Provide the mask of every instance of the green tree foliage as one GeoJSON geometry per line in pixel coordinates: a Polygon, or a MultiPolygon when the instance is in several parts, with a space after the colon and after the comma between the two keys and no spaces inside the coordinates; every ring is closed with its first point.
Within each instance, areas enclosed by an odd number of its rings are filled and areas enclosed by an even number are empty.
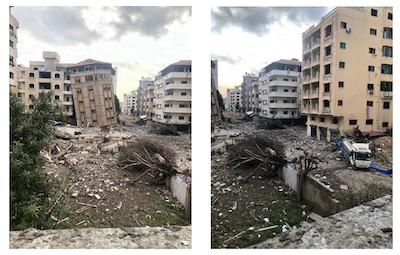
{"type": "Polygon", "coordinates": [[[51,192],[51,182],[42,168],[44,163],[40,155],[40,151],[45,148],[54,136],[53,123],[54,120],[65,120],[62,107],[54,103],[54,95],[51,93],[43,93],[39,94],[38,98],[33,97],[32,100],[33,109],[26,111],[24,105],[15,94],[11,92],[10,97],[10,191],[10,230],[18,230],[32,227],[41,228],[44,226],[46,219],[44,211],[48,202],[48,198],[51,192]]]}

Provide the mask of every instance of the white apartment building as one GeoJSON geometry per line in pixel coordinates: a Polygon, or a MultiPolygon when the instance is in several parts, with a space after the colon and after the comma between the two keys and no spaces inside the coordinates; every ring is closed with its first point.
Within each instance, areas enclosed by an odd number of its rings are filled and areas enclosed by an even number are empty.
{"type": "Polygon", "coordinates": [[[259,77],[259,102],[260,112],[258,116],[268,118],[287,119],[298,118],[300,113],[301,77],[301,63],[296,59],[288,60],[282,59],[272,63],[262,70],[259,77]]]}
{"type": "Polygon", "coordinates": [[[259,93],[260,95],[259,87],[259,83],[258,79],[249,84],[249,111],[253,111],[255,115],[259,115],[260,110],[259,99],[259,93]]]}
{"type": "Polygon", "coordinates": [[[228,88],[227,91],[227,95],[226,100],[225,109],[232,112],[239,112],[242,108],[242,95],[241,86],[236,86],[233,88],[228,88]]]}
{"type": "Polygon", "coordinates": [[[242,99],[242,105],[243,109],[245,112],[249,110],[250,106],[250,85],[252,82],[257,80],[257,78],[255,74],[253,73],[247,73],[247,71],[243,77],[243,81],[241,85],[242,99]]]}
{"type": "Polygon", "coordinates": [[[191,122],[191,60],[182,60],[172,64],[161,71],[154,82],[154,88],[153,121],[158,122],[177,125],[189,125],[191,122]]]}
{"type": "Polygon", "coordinates": [[[18,69],[17,62],[18,53],[17,48],[18,39],[17,35],[17,31],[19,27],[19,22],[12,16],[10,11],[9,18],[9,86],[10,90],[16,93],[17,93],[17,73],[18,69]]]}
{"type": "Polygon", "coordinates": [[[124,113],[130,115],[137,111],[137,91],[131,91],[131,93],[124,93],[123,105],[122,109],[122,113],[124,113]]]}
{"type": "Polygon", "coordinates": [[[138,116],[145,114],[145,110],[146,100],[145,100],[147,92],[147,87],[151,85],[153,82],[153,81],[150,77],[146,78],[142,77],[142,78],[139,82],[139,86],[137,90],[136,109],[137,107],[136,112],[138,116]]]}

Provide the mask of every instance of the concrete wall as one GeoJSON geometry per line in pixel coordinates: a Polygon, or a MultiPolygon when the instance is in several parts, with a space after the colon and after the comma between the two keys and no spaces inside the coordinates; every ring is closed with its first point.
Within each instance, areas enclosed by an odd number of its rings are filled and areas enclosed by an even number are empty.
{"type": "Polygon", "coordinates": [[[189,184],[188,184],[176,175],[167,180],[167,186],[182,205],[184,206],[186,215],[190,218],[191,202],[191,189],[189,184]]]}

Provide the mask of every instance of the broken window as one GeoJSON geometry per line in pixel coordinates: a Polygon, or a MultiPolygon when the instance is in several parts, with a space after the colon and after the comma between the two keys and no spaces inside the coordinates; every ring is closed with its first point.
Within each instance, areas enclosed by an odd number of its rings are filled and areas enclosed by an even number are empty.
{"type": "Polygon", "coordinates": [[[330,72],[330,64],[328,64],[324,66],[324,69],[325,73],[324,71],[325,75],[327,74],[330,74],[331,70],[330,72]]]}
{"type": "Polygon", "coordinates": [[[381,81],[380,91],[393,91],[392,88],[392,82],[386,81],[381,81]]]}
{"type": "Polygon", "coordinates": [[[392,39],[392,28],[386,27],[384,27],[383,36],[383,38],[392,39]]]}
{"type": "Polygon", "coordinates": [[[393,55],[392,51],[392,47],[388,46],[383,46],[382,51],[382,56],[391,57],[393,56],[392,53],[393,55]]]}
{"type": "Polygon", "coordinates": [[[30,100],[33,96],[31,93],[29,96],[29,98],[30,100]]]}
{"type": "Polygon", "coordinates": [[[374,66],[368,66],[368,71],[370,72],[374,72],[374,66]]]}
{"type": "Polygon", "coordinates": [[[331,45],[328,46],[324,48],[325,50],[325,56],[327,56],[331,55],[331,45]]]}
{"type": "Polygon", "coordinates": [[[339,62],[339,68],[340,68],[344,69],[345,67],[345,62],[339,62]]]}
{"type": "Polygon", "coordinates": [[[369,48],[369,53],[371,54],[375,54],[375,48],[369,48]]]}
{"type": "Polygon", "coordinates": [[[371,16],[375,16],[376,18],[378,11],[375,9],[371,9],[371,16]]]}
{"type": "Polygon", "coordinates": [[[311,120],[314,121],[315,121],[315,116],[311,116],[311,120]]]}
{"type": "Polygon", "coordinates": [[[381,67],[381,73],[384,74],[392,74],[392,65],[388,64],[382,64],[381,67]]]}
{"type": "Polygon", "coordinates": [[[325,37],[327,37],[331,35],[332,33],[332,27],[333,26],[329,25],[325,28],[325,37]]]}
{"type": "Polygon", "coordinates": [[[372,28],[370,28],[370,34],[372,35],[376,35],[377,34],[377,30],[372,28]]]}
{"type": "Polygon", "coordinates": [[[357,125],[357,120],[349,120],[349,125],[357,125]]]}
{"type": "Polygon", "coordinates": [[[346,28],[347,27],[347,23],[345,22],[341,22],[340,24],[340,28],[346,28]]]}

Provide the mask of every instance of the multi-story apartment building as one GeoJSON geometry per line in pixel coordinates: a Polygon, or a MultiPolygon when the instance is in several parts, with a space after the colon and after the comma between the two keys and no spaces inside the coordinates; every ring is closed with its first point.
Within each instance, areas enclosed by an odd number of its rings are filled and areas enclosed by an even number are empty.
{"type": "Polygon", "coordinates": [[[259,115],[260,110],[259,101],[259,93],[260,95],[259,87],[259,83],[258,79],[256,80],[255,80],[249,84],[249,111],[253,111],[253,112],[255,115],[259,115]]]}
{"type": "Polygon", "coordinates": [[[301,63],[296,59],[289,60],[281,59],[270,64],[261,71],[259,77],[259,89],[260,93],[259,98],[260,108],[260,112],[259,116],[267,118],[288,119],[298,118],[300,110],[300,91],[301,83],[300,79],[301,73],[301,63]]]}
{"type": "Polygon", "coordinates": [[[34,109],[31,100],[32,97],[38,97],[39,93],[53,91],[55,101],[63,105],[66,113],[69,116],[73,115],[73,102],[72,91],[69,73],[67,72],[67,67],[71,65],[67,63],[60,63],[60,57],[57,52],[50,52],[46,51],[42,53],[44,61],[29,61],[29,67],[19,67],[16,77],[17,81],[17,95],[28,108],[29,109],[34,109]]]}
{"type": "Polygon", "coordinates": [[[236,86],[233,88],[228,88],[227,90],[227,94],[225,108],[226,109],[229,111],[233,112],[237,112],[241,111],[243,107],[242,104],[242,95],[241,86],[236,86]]]}
{"type": "Polygon", "coordinates": [[[339,133],[350,130],[358,126],[361,131],[383,131],[392,126],[392,110],[393,106],[392,95],[393,70],[392,66],[393,36],[392,7],[337,7],[321,19],[318,25],[313,26],[303,33],[302,104],[302,112],[307,114],[307,135],[315,136],[319,139],[333,140],[339,133]]]}
{"type": "Polygon", "coordinates": [[[254,73],[247,73],[247,71],[243,77],[243,81],[241,85],[242,99],[242,104],[241,102],[244,112],[248,111],[249,107],[250,98],[249,95],[250,85],[253,81],[257,80],[257,78],[254,73]]]}
{"type": "Polygon", "coordinates": [[[191,122],[191,60],[182,60],[172,64],[161,71],[154,81],[154,97],[153,120],[156,122],[178,125],[189,125],[191,122]]]}
{"type": "Polygon", "coordinates": [[[71,83],[76,115],[77,125],[80,126],[106,126],[118,123],[117,119],[112,77],[115,73],[112,67],[112,64],[91,59],[87,59],[76,64],[69,66],[67,70],[70,74],[71,83]]]}
{"type": "Polygon", "coordinates": [[[124,97],[123,102],[122,112],[126,114],[131,115],[137,111],[137,91],[131,91],[131,93],[124,93],[124,97]]]}
{"type": "Polygon", "coordinates": [[[152,79],[142,77],[142,78],[139,82],[139,86],[137,90],[137,100],[136,102],[137,108],[136,112],[138,116],[145,114],[145,110],[144,105],[145,105],[145,101],[144,99],[147,93],[147,91],[146,90],[149,85],[153,83],[152,79]]]}
{"type": "Polygon", "coordinates": [[[16,93],[18,92],[17,85],[17,73],[18,69],[17,60],[18,54],[17,47],[18,39],[17,35],[17,31],[19,27],[19,23],[11,14],[11,9],[10,7],[9,20],[9,87],[11,92],[12,90],[15,94],[16,93]]]}
{"type": "Polygon", "coordinates": [[[220,105],[218,99],[218,94],[216,86],[217,81],[214,79],[218,79],[218,73],[217,75],[218,70],[217,68],[216,61],[211,60],[211,65],[211,122],[214,123],[218,122],[222,120],[222,117],[220,105]]]}
{"type": "Polygon", "coordinates": [[[140,114],[142,115],[146,115],[147,117],[152,119],[154,115],[154,106],[155,108],[154,101],[155,97],[154,92],[154,84],[152,83],[148,85],[144,91],[143,106],[144,111],[140,114]]]}

